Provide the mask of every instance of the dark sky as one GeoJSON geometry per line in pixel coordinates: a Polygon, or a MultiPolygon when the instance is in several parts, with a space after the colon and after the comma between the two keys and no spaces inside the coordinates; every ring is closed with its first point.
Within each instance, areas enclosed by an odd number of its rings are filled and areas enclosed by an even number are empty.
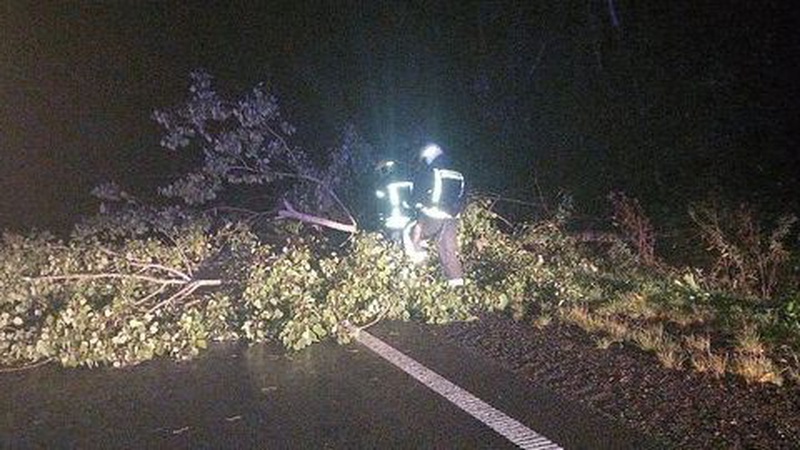
{"type": "MultiPolygon", "coordinates": [[[[102,180],[118,180],[124,184],[147,184],[147,180],[163,181],[165,162],[157,146],[159,131],[149,117],[153,109],[176,105],[185,97],[189,71],[203,67],[218,78],[220,88],[235,95],[263,80],[272,82],[291,121],[299,128],[298,141],[308,146],[327,146],[348,120],[381,116],[397,78],[420,99],[436,99],[436,85],[426,73],[440,69],[433,44],[416,49],[392,36],[431,34],[419,23],[430,22],[426,5],[413,8],[371,2],[343,7],[343,2],[262,2],[256,9],[247,2],[220,2],[212,8],[197,2],[58,2],[48,5],[4,1],[0,26],[2,51],[0,87],[0,157],[2,161],[0,207],[0,223],[50,224],[74,205],[80,210],[90,188],[102,180]]],[[[432,13],[443,14],[440,7],[432,13]]]]}
{"type": "Polygon", "coordinates": [[[175,164],[158,149],[159,130],[149,117],[153,109],[177,105],[184,97],[190,70],[203,67],[217,78],[220,89],[236,95],[264,80],[275,86],[285,114],[299,128],[296,143],[310,149],[330,147],[346,122],[353,122],[378,148],[395,149],[426,135],[455,148],[478,184],[502,190],[526,185],[534,172],[550,186],[597,191],[620,186],[653,190],[653,196],[663,195],[677,177],[742,178],[785,184],[774,189],[788,196],[795,185],[791,171],[798,168],[795,130],[798,125],[796,75],[798,42],[793,11],[779,2],[734,2],[722,9],[715,2],[675,1],[646,7],[624,0],[615,2],[622,26],[613,27],[605,0],[562,2],[473,1],[469,2],[298,2],[220,2],[211,8],[188,2],[27,2],[11,0],[0,6],[0,226],[61,226],[89,208],[89,190],[100,181],[115,180],[135,191],[162,184],[175,164]]]}

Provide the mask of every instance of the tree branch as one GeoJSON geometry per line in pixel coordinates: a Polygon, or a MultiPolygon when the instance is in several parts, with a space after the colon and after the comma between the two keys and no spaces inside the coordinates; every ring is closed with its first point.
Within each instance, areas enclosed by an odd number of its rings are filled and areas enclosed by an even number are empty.
{"type": "Polygon", "coordinates": [[[50,357],[52,358],[47,358],[24,366],[16,367],[4,368],[0,369],[0,373],[12,373],[17,372],[34,369],[42,366],[54,361],[54,358],[50,357]]]}
{"type": "Polygon", "coordinates": [[[330,187],[317,178],[305,175],[282,172],[274,172],[273,175],[280,177],[296,178],[306,180],[317,184],[323,187],[333,199],[334,201],[348,217],[352,225],[347,225],[355,231],[357,228],[357,222],[348,209],[341,200],[330,187]]]}
{"type": "MultiPolygon", "coordinates": [[[[187,276],[187,274],[176,269],[159,264],[149,262],[130,257],[104,247],[100,247],[100,250],[109,255],[127,260],[132,265],[141,268],[137,273],[141,273],[146,271],[149,269],[155,269],[164,271],[177,276],[187,281],[191,281],[191,270],[187,276]]],[[[170,236],[166,236],[175,246],[179,252],[180,248],[170,236]]],[[[187,270],[189,265],[181,251],[181,255],[187,265],[187,270]]]]}
{"type": "Polygon", "coordinates": [[[151,308],[146,312],[146,315],[151,314],[161,308],[173,302],[187,297],[200,287],[207,286],[218,286],[222,284],[221,280],[207,279],[197,280],[189,283],[180,290],[168,298],[157,304],[151,308]]]}
{"type": "Polygon", "coordinates": [[[102,279],[106,278],[117,279],[132,279],[166,285],[180,285],[187,284],[187,280],[174,278],[158,278],[149,276],[133,274],[109,273],[101,273],[95,274],[83,273],[81,274],[58,275],[29,277],[22,277],[26,281],[51,281],[74,280],[80,281],[102,279]]]}
{"type": "Polygon", "coordinates": [[[188,281],[192,280],[190,276],[178,270],[158,264],[154,264],[152,263],[146,264],[135,262],[130,263],[135,266],[141,267],[142,270],[152,269],[161,270],[167,272],[176,276],[188,282],[188,281]]]}
{"type": "Polygon", "coordinates": [[[143,298],[139,300],[134,303],[135,306],[139,306],[146,303],[147,302],[151,299],[159,295],[166,289],[166,285],[163,285],[160,287],[155,291],[149,294],[143,298]]]}
{"type": "Polygon", "coordinates": [[[349,233],[357,233],[357,226],[354,224],[346,224],[296,211],[288,201],[284,200],[284,209],[278,212],[278,216],[282,218],[290,218],[302,221],[349,233]]]}

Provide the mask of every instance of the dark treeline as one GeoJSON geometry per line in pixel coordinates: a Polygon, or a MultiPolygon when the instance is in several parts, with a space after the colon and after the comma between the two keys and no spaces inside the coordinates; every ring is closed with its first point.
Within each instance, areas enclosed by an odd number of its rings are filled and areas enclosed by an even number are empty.
{"type": "Polygon", "coordinates": [[[475,187],[517,197],[534,196],[537,186],[547,198],[564,189],[589,213],[603,213],[607,192],[621,189],[641,199],[649,213],[666,218],[683,210],[688,201],[700,200],[713,193],[730,201],[748,200],[769,211],[796,210],[800,168],[796,143],[798,90],[792,78],[797,74],[795,19],[783,2],[769,1],[721,6],[711,1],[642,2],[590,0],[566,2],[462,1],[460,2],[274,2],[259,8],[226,4],[213,7],[165,4],[88,6],[81,8],[9,7],[4,48],[9,69],[3,79],[3,118],[9,138],[2,143],[3,198],[0,224],[29,226],[60,222],[52,214],[68,217],[93,185],[111,178],[143,190],[162,182],[179,166],[157,149],[158,129],[149,118],[150,111],[182,101],[190,69],[203,67],[216,76],[221,86],[234,94],[265,80],[275,88],[287,116],[299,128],[295,144],[321,152],[331,147],[346,123],[353,123],[369,141],[388,156],[402,159],[419,142],[432,138],[450,149],[475,187]]]}
{"type": "MultiPolygon", "coordinates": [[[[359,61],[366,79],[354,81],[367,90],[361,92],[362,115],[373,109],[366,123],[375,139],[391,147],[399,136],[412,139],[417,131],[440,137],[469,161],[467,170],[480,185],[518,195],[532,195],[534,176],[544,191],[567,190],[589,209],[610,190],[623,189],[644,200],[654,214],[673,214],[690,200],[699,200],[713,193],[733,201],[746,200],[770,209],[796,209],[798,159],[795,144],[797,87],[793,80],[796,60],[790,56],[797,43],[791,16],[773,3],[721,8],[708,2],[672,2],[668,5],[637,5],[615,2],[616,25],[606,1],[589,2],[481,2],[455,7],[411,8],[401,11],[389,7],[372,12],[383,20],[367,20],[379,29],[367,38],[360,36],[355,47],[378,63],[359,61]]],[[[361,18],[354,20],[353,28],[360,30],[361,18]]]]}

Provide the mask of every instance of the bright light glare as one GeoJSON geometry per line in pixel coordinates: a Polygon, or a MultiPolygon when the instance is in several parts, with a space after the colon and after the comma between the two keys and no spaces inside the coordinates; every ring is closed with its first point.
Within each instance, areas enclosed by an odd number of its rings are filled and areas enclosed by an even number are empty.
{"type": "Polygon", "coordinates": [[[421,156],[428,164],[432,161],[437,157],[442,154],[442,150],[438,145],[434,144],[429,144],[421,151],[421,156]]]}

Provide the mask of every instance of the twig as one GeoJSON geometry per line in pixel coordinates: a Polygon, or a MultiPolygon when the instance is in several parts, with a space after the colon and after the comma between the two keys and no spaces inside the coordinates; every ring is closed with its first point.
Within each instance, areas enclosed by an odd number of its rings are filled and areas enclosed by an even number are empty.
{"type": "Polygon", "coordinates": [[[538,68],[540,64],[546,48],[547,44],[546,40],[540,46],[536,59],[529,70],[528,76],[531,77],[538,68]]]}
{"type": "Polygon", "coordinates": [[[193,272],[191,268],[191,262],[182,249],[173,238],[166,233],[163,233],[165,237],[170,240],[178,254],[185,264],[185,268],[189,275],[190,276],[185,279],[189,280],[192,275],[193,277],[193,272]]]}
{"type": "MultiPolygon", "coordinates": [[[[354,231],[357,227],[357,222],[350,211],[332,189],[320,179],[310,176],[297,173],[274,171],[263,173],[258,170],[245,166],[233,166],[229,169],[249,171],[253,173],[266,175],[268,174],[280,178],[293,178],[308,181],[316,184],[322,187],[331,197],[344,214],[346,214],[352,225],[354,231]]],[[[249,220],[257,219],[261,214],[250,210],[233,208],[225,208],[234,211],[248,213],[254,215],[249,220]]],[[[286,150],[291,153],[291,150],[283,140],[280,141],[286,150]]],[[[348,230],[342,231],[352,232],[348,230]]]]}
{"type": "Polygon", "coordinates": [[[179,285],[186,284],[187,281],[183,279],[167,278],[167,279],[141,275],[131,274],[109,273],[102,273],[98,274],[78,274],[60,275],[29,277],[22,277],[26,281],[50,281],[73,280],[91,280],[107,278],[119,279],[123,279],[127,278],[150,282],[163,285],[179,285]]]}
{"type": "Polygon", "coordinates": [[[262,213],[245,208],[226,206],[216,206],[205,210],[205,212],[209,212],[214,211],[214,213],[220,210],[233,212],[245,214],[249,216],[253,216],[262,214],[262,213]]]}
{"type": "Polygon", "coordinates": [[[522,200],[502,196],[498,194],[489,194],[489,198],[494,200],[493,203],[502,202],[520,204],[528,206],[541,207],[543,203],[539,203],[522,200]]]}
{"type": "Polygon", "coordinates": [[[280,142],[284,149],[290,156],[290,157],[295,164],[299,165],[296,156],[293,151],[289,146],[287,142],[284,137],[274,130],[270,125],[264,124],[264,126],[269,133],[276,139],[280,142]]]}
{"type": "Polygon", "coordinates": [[[537,207],[539,206],[537,204],[520,200],[503,197],[498,194],[491,194],[488,198],[492,200],[491,204],[488,207],[488,211],[492,212],[495,218],[496,218],[512,229],[516,228],[516,225],[510,220],[493,209],[498,202],[503,201],[511,203],[517,203],[537,207]]]}
{"type": "Polygon", "coordinates": [[[504,223],[510,228],[515,228],[515,225],[509,220],[500,214],[494,211],[493,212],[493,213],[497,219],[498,219],[504,223]]]}
{"type": "Polygon", "coordinates": [[[177,292],[171,296],[164,300],[160,302],[146,311],[145,315],[149,315],[178,298],[182,298],[191,294],[192,291],[196,289],[196,287],[191,285],[187,285],[182,288],[177,292]]]}
{"type": "Polygon", "coordinates": [[[199,288],[205,286],[218,286],[222,284],[221,280],[214,279],[212,280],[197,280],[190,283],[168,298],[149,309],[146,314],[151,314],[157,310],[170,303],[177,300],[182,299],[190,295],[199,288]]]}
{"type": "Polygon", "coordinates": [[[548,207],[547,203],[544,198],[543,192],[539,183],[539,178],[537,175],[536,168],[532,169],[533,175],[533,179],[534,183],[541,206],[545,213],[545,214],[550,215],[550,210],[548,207]]]}
{"type": "Polygon", "coordinates": [[[274,212],[266,211],[256,211],[245,208],[241,208],[228,206],[215,206],[204,211],[209,212],[214,212],[215,215],[219,211],[228,211],[245,215],[244,219],[248,224],[253,224],[262,217],[271,216],[275,213],[274,212]]]}
{"type": "Polygon", "coordinates": [[[145,303],[151,299],[162,293],[166,288],[166,285],[162,285],[159,289],[153,292],[142,299],[134,303],[135,306],[139,306],[145,303]]]}
{"type": "Polygon", "coordinates": [[[171,268],[160,264],[152,264],[154,263],[146,264],[132,262],[133,265],[137,266],[142,267],[143,270],[151,269],[155,269],[164,271],[177,276],[187,281],[191,281],[191,276],[176,269],[171,268]]]}
{"type": "Polygon", "coordinates": [[[51,362],[55,359],[51,357],[28,365],[12,368],[4,368],[0,369],[0,373],[13,373],[28,370],[34,369],[45,365],[51,362]]]}
{"type": "MultiPolygon", "coordinates": [[[[118,252],[109,249],[105,247],[100,247],[100,250],[112,256],[125,259],[133,265],[142,268],[138,273],[141,273],[151,268],[162,270],[182,278],[188,281],[192,278],[190,276],[176,269],[165,266],[160,264],[152,263],[125,255],[123,255],[118,252]]],[[[174,245],[176,243],[168,235],[167,238],[171,240],[174,245]]]]}
{"type": "Polygon", "coordinates": [[[356,327],[355,327],[358,331],[369,328],[370,327],[376,324],[380,321],[381,321],[388,311],[388,307],[387,307],[383,309],[383,310],[374,320],[362,326],[356,327]]]}

